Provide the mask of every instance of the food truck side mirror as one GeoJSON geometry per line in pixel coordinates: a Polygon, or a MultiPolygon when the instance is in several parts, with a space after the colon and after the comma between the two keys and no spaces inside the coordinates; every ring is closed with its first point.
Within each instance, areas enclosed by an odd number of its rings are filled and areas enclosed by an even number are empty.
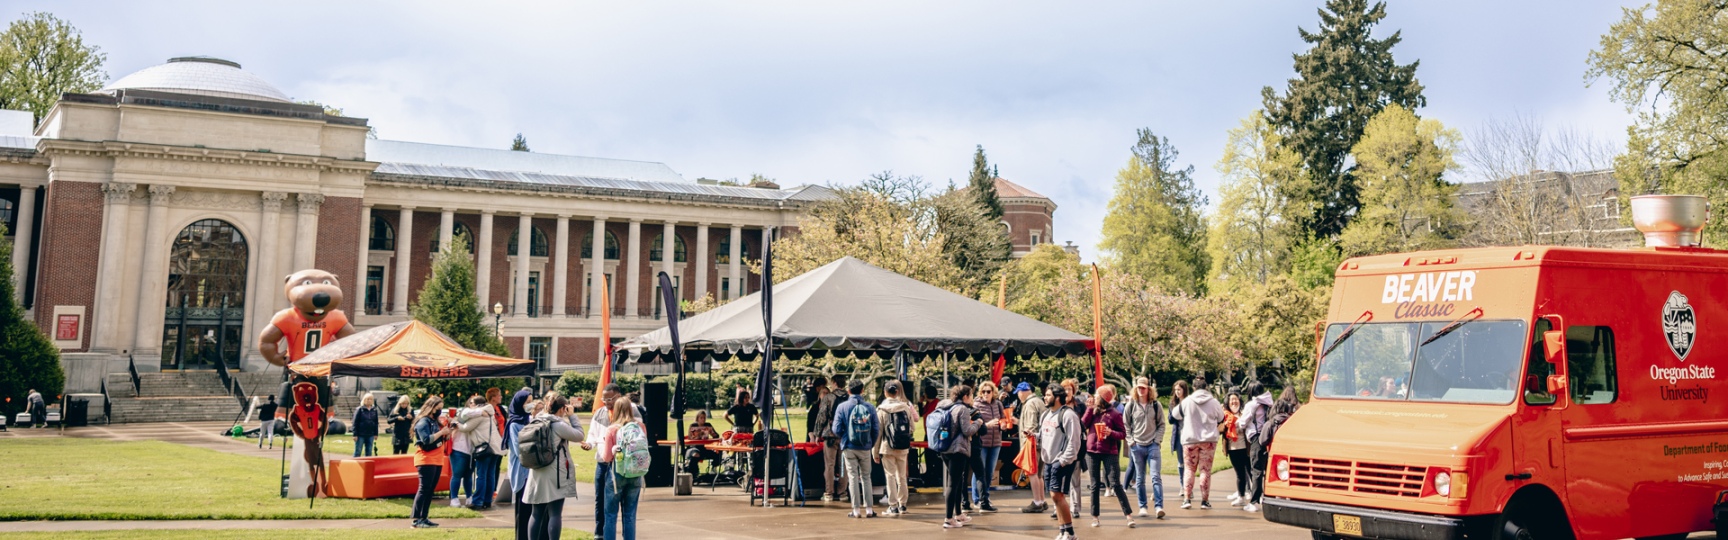
{"type": "Polygon", "coordinates": [[[1546,360],[1550,363],[1556,366],[1557,371],[1563,371],[1566,358],[1566,353],[1565,349],[1566,345],[1564,331],[1558,330],[1551,330],[1543,333],[1543,337],[1545,345],[1546,360]]]}

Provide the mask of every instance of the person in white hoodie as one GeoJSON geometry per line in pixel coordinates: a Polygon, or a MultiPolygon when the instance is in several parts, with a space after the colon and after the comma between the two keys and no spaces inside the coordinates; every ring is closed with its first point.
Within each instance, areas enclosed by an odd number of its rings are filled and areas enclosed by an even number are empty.
{"type": "Polygon", "coordinates": [[[1183,400],[1174,413],[1175,418],[1182,422],[1181,439],[1185,452],[1184,461],[1190,471],[1183,488],[1183,509],[1191,509],[1195,488],[1198,487],[1200,509],[1210,510],[1209,495],[1212,466],[1219,437],[1219,424],[1224,421],[1224,411],[1222,406],[1206,388],[1204,378],[1196,377],[1193,381],[1194,391],[1183,400]]]}
{"type": "Polygon", "coordinates": [[[1047,409],[1039,423],[1039,457],[1043,464],[1044,482],[1058,515],[1059,533],[1056,540],[1072,540],[1075,536],[1073,525],[1073,513],[1067,500],[1076,466],[1082,454],[1084,434],[1079,415],[1073,410],[1073,400],[1061,385],[1052,384],[1047,388],[1047,409]]]}
{"type": "Polygon", "coordinates": [[[465,507],[459,492],[466,485],[470,498],[478,492],[475,480],[475,462],[473,456],[473,443],[470,437],[484,420],[474,411],[485,403],[482,397],[475,395],[470,398],[466,407],[458,410],[454,418],[457,429],[452,437],[452,446],[450,455],[451,473],[449,485],[450,498],[450,507],[465,507]]]}
{"type": "Polygon", "coordinates": [[[486,399],[476,396],[469,401],[469,407],[462,409],[458,415],[460,436],[466,440],[469,447],[470,467],[474,472],[468,506],[483,510],[491,508],[494,484],[499,470],[499,457],[505,449],[498,427],[499,423],[496,411],[486,399]]]}
{"type": "Polygon", "coordinates": [[[885,398],[877,408],[878,420],[881,432],[878,442],[874,450],[874,461],[881,464],[886,478],[886,515],[893,516],[904,514],[908,500],[908,455],[914,427],[918,419],[910,403],[903,398],[902,387],[900,381],[889,381],[884,388],[885,398]]]}

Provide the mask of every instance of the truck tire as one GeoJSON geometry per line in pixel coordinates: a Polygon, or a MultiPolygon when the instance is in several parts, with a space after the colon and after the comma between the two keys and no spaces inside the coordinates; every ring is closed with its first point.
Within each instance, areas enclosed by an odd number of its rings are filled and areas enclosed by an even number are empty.
{"type": "Polygon", "coordinates": [[[1491,537],[1500,540],[1572,540],[1574,536],[1564,514],[1564,509],[1555,501],[1538,496],[1513,501],[1495,521],[1491,537]]]}

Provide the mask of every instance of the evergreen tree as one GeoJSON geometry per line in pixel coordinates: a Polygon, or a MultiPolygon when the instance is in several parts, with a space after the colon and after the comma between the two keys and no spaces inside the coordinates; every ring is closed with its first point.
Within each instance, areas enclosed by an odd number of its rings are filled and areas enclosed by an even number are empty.
{"type": "Polygon", "coordinates": [[[79,31],[68,23],[47,13],[36,12],[12,22],[0,36],[0,109],[27,110],[39,122],[65,92],[85,93],[99,90],[107,76],[101,69],[106,57],[97,46],[85,44],[79,31]]]}
{"type": "Polygon", "coordinates": [[[1345,169],[1350,149],[1358,142],[1369,120],[1387,105],[1396,104],[1412,110],[1424,106],[1423,88],[1414,76],[1419,62],[1397,65],[1390,50],[1402,40],[1399,31],[1383,39],[1372,39],[1372,30],[1386,15],[1384,1],[1369,5],[1367,0],[1328,0],[1319,13],[1321,23],[1316,33],[1297,28],[1303,40],[1313,45],[1307,52],[1293,55],[1297,78],[1291,79],[1281,97],[1270,86],[1261,90],[1266,118],[1303,161],[1310,182],[1288,194],[1292,207],[1306,210],[1306,215],[1292,215],[1307,232],[1323,237],[1340,234],[1360,207],[1358,187],[1351,171],[1345,169]]]}
{"type": "Polygon", "coordinates": [[[520,133],[517,133],[511,144],[510,150],[515,151],[529,152],[531,151],[527,144],[524,136],[520,133]]]}
{"type": "MultiPolygon", "coordinates": [[[[419,293],[418,300],[410,309],[413,318],[447,335],[465,348],[501,356],[510,356],[510,351],[494,332],[494,328],[479,309],[476,292],[475,271],[468,246],[470,241],[465,234],[456,234],[447,249],[441,249],[434,258],[432,272],[419,293]]],[[[520,381],[513,379],[457,379],[453,380],[388,380],[387,389],[414,395],[419,393],[440,394],[454,407],[458,404],[453,399],[464,399],[471,394],[480,394],[490,387],[497,387],[507,392],[518,387],[520,381]]]]}
{"type": "Polygon", "coordinates": [[[0,410],[9,418],[24,409],[28,390],[35,389],[51,402],[64,390],[64,376],[58,350],[49,339],[33,322],[26,319],[23,308],[17,301],[12,260],[13,242],[4,239],[5,227],[0,224],[0,396],[12,398],[9,402],[0,398],[0,410]]]}
{"type": "Polygon", "coordinates": [[[987,216],[993,221],[999,221],[1003,215],[1003,208],[995,184],[996,172],[989,164],[984,150],[978,145],[975,151],[972,168],[969,177],[969,187],[975,200],[985,211],[987,216]]]}
{"type": "Polygon", "coordinates": [[[1170,292],[1201,295],[1205,290],[1205,281],[1210,265],[1206,251],[1207,233],[1200,210],[1208,201],[1193,183],[1193,166],[1176,170],[1177,150],[1165,139],[1141,128],[1128,165],[1118,173],[1115,190],[1105,216],[1100,246],[1108,255],[1115,269],[1134,274],[1170,292]]]}

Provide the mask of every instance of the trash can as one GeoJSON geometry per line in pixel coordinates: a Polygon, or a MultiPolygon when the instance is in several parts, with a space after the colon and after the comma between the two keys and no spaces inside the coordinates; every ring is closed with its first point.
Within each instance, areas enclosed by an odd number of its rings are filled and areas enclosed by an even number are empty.
{"type": "Polygon", "coordinates": [[[66,414],[63,415],[62,421],[65,426],[70,427],[84,427],[88,425],[88,412],[89,400],[81,397],[72,397],[68,399],[66,414]]]}

